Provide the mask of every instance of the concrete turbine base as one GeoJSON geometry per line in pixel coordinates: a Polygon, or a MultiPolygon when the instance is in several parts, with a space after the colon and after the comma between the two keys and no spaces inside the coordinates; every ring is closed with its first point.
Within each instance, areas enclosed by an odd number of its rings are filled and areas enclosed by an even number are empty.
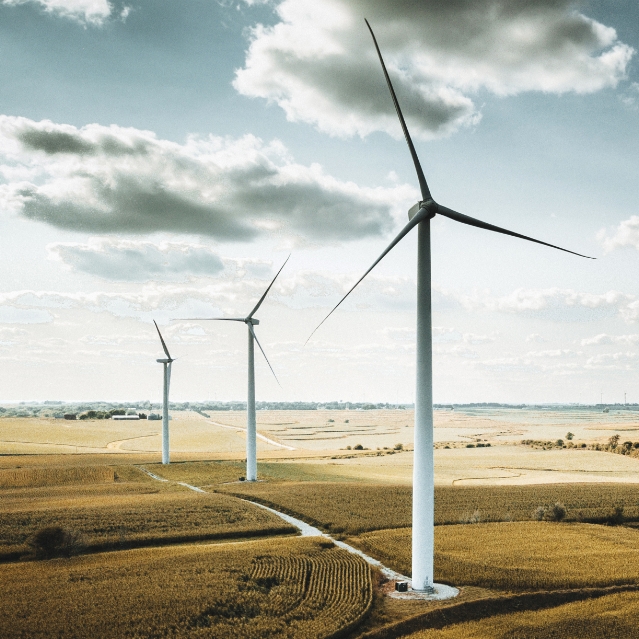
{"type": "Polygon", "coordinates": [[[443,584],[434,583],[432,588],[427,591],[419,591],[413,590],[409,580],[409,588],[407,592],[401,592],[393,591],[387,594],[392,598],[401,599],[433,601],[438,601],[451,599],[459,595],[459,591],[457,588],[443,584]]]}

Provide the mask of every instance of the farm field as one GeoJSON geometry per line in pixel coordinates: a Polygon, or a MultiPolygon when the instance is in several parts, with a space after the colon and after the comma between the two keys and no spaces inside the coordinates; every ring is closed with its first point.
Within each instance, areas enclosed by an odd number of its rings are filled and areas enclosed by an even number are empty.
{"type": "MultiPolygon", "coordinates": [[[[435,580],[458,585],[469,585],[504,591],[524,590],[529,591],[618,585],[631,583],[639,585],[639,532],[635,529],[588,524],[537,522],[509,522],[435,527],[435,580]]],[[[350,541],[397,570],[410,574],[410,528],[365,533],[350,541]]]]}
{"type": "Polygon", "coordinates": [[[50,526],[60,526],[82,535],[88,548],[124,548],[133,546],[216,539],[297,533],[295,529],[267,511],[224,495],[214,494],[197,495],[185,488],[184,492],[146,492],[89,494],[48,496],[42,496],[35,492],[2,492],[0,507],[0,556],[18,553],[27,554],[26,540],[38,530],[50,526]]]}
{"type": "MultiPolygon", "coordinates": [[[[410,573],[412,442],[412,411],[258,411],[258,431],[273,444],[260,439],[258,454],[259,483],[239,482],[244,473],[244,412],[176,413],[171,425],[172,464],[159,464],[159,422],[62,421],[0,418],[0,580],[3,598],[18,596],[18,608],[37,634],[43,609],[63,605],[63,596],[73,597],[74,617],[94,619],[81,629],[55,616],[55,636],[156,636],[170,629],[171,636],[324,637],[340,629],[335,619],[313,626],[309,609],[329,610],[337,589],[330,586],[330,574],[341,583],[357,567],[332,561],[321,569],[310,568],[307,559],[282,558],[282,551],[338,558],[335,549],[322,547],[319,539],[290,536],[295,530],[273,514],[236,498],[249,498],[300,518],[359,548],[406,575],[410,573]],[[59,525],[81,538],[80,556],[42,561],[9,562],[32,552],[26,542],[34,532],[59,525]],[[109,634],[98,626],[116,603],[108,602],[103,575],[110,575],[123,589],[110,595],[133,625],[129,635],[109,634]],[[161,574],[163,564],[193,597],[191,602],[179,595],[175,609],[168,609],[169,592],[161,574]],[[304,600],[299,586],[323,570],[325,590],[304,600]],[[45,579],[48,583],[39,607],[25,613],[27,601],[45,579]],[[145,588],[155,590],[148,610],[135,614],[145,588]],[[295,599],[297,603],[278,616],[272,607],[295,599]],[[236,573],[225,560],[242,553],[236,573]],[[293,635],[281,625],[284,618],[295,622],[293,635]],[[168,480],[161,483],[144,473],[144,469],[168,480]],[[179,482],[202,488],[206,493],[193,492],[179,482]],[[244,608],[250,593],[256,607],[244,608]],[[64,596],[60,583],[72,584],[64,596]]],[[[591,414],[577,424],[559,412],[440,411],[436,412],[436,579],[461,587],[460,602],[470,597],[503,597],[512,592],[536,592],[585,587],[639,584],[639,530],[630,527],[596,525],[610,520],[616,506],[623,507],[625,522],[639,522],[639,458],[579,448],[535,448],[517,443],[522,439],[554,439],[571,432],[582,441],[606,441],[614,433],[631,440],[636,424],[634,414],[591,414]],[[534,522],[537,507],[566,506],[565,523],[534,522]],[[492,445],[466,448],[470,442],[492,445]]],[[[363,632],[441,605],[383,597],[378,575],[364,583],[353,576],[358,589],[346,597],[360,602],[344,617],[356,621],[371,607],[363,632]]],[[[555,619],[551,608],[524,617],[492,612],[490,618],[450,626],[433,632],[459,633],[463,624],[478,636],[499,636],[500,628],[523,628],[529,619],[555,619]]],[[[565,610],[591,610],[594,619],[606,620],[609,597],[564,606],[565,610]]],[[[635,610],[625,602],[618,610],[635,610]]],[[[356,639],[355,630],[344,639],[356,639]]]]}
{"type": "Polygon", "coordinates": [[[636,620],[639,613],[639,593],[620,593],[595,599],[571,603],[540,611],[530,611],[499,615],[482,620],[456,624],[446,628],[424,630],[405,635],[403,639],[502,639],[506,638],[527,639],[626,639],[636,639],[639,635],[636,620]]]}
{"type": "Polygon", "coordinates": [[[372,583],[369,566],[357,557],[316,538],[258,541],[230,544],[186,546],[125,551],[43,562],[18,563],[0,566],[0,636],[5,638],[62,636],[74,638],[146,636],[198,637],[252,639],[260,637],[306,638],[325,637],[359,620],[368,610],[372,601],[372,583]]]}
{"type": "MultiPolygon", "coordinates": [[[[324,530],[335,533],[357,534],[363,531],[411,526],[412,490],[410,486],[399,485],[322,482],[299,482],[273,483],[265,482],[256,484],[232,484],[220,486],[219,490],[253,499],[302,519],[324,530]]],[[[435,490],[435,521],[437,525],[462,523],[474,518],[484,522],[532,520],[537,507],[550,507],[558,501],[565,505],[567,521],[605,521],[616,505],[623,506],[625,518],[639,522],[639,486],[619,484],[549,484],[536,486],[455,487],[437,486],[435,490]]]]}

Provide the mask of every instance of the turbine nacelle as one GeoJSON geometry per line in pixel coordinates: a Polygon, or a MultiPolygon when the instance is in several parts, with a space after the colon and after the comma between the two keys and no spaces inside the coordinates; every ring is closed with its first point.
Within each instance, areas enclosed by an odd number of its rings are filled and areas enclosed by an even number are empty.
{"type": "Polygon", "coordinates": [[[169,364],[176,360],[172,359],[157,359],[156,362],[165,364],[169,364]]]}
{"type": "Polygon", "coordinates": [[[258,319],[250,317],[248,317],[243,320],[248,326],[249,324],[255,326],[255,325],[259,325],[260,321],[258,319]]]}
{"type": "Polygon", "coordinates": [[[429,218],[433,218],[437,214],[439,207],[437,203],[431,198],[431,199],[423,201],[419,201],[409,209],[408,214],[409,221],[413,219],[420,209],[424,209],[427,213],[429,218]]]}

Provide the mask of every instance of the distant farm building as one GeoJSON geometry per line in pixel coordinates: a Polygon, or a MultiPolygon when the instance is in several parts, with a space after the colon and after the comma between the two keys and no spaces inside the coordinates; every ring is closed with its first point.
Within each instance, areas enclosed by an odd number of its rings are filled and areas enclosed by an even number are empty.
{"type": "Polygon", "coordinates": [[[135,415],[113,415],[112,418],[114,420],[139,420],[140,418],[141,417],[137,414],[133,414],[135,415]]]}

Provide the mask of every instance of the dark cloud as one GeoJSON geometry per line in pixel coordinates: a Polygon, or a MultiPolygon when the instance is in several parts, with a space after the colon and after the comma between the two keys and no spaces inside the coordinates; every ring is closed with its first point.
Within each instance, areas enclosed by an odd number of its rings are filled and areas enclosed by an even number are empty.
{"type": "Polygon", "coordinates": [[[579,13],[574,2],[567,0],[337,0],[322,4],[312,0],[283,0],[275,7],[280,21],[270,27],[258,26],[253,32],[244,67],[237,71],[234,87],[245,95],[265,98],[282,106],[290,120],[310,122],[331,135],[365,135],[377,129],[399,136],[399,129],[364,18],[368,18],[374,28],[410,126],[421,137],[446,134],[459,127],[477,122],[479,115],[471,97],[484,89],[499,95],[511,95],[525,91],[564,92],[592,92],[614,85],[624,77],[634,49],[617,41],[615,31],[579,13]]]}
{"type": "Polygon", "coordinates": [[[406,187],[368,189],[327,176],[317,165],[307,167],[294,163],[280,142],[266,144],[250,135],[237,140],[226,138],[190,139],[184,145],[157,139],[151,132],[92,125],[79,129],[66,125],[0,116],[0,139],[12,161],[23,164],[30,180],[0,185],[0,200],[26,218],[45,222],[65,229],[103,233],[144,233],[165,231],[210,236],[222,240],[249,240],[266,233],[292,235],[317,241],[346,240],[385,233],[393,226],[392,207],[404,206],[413,193],[406,187]]]}

